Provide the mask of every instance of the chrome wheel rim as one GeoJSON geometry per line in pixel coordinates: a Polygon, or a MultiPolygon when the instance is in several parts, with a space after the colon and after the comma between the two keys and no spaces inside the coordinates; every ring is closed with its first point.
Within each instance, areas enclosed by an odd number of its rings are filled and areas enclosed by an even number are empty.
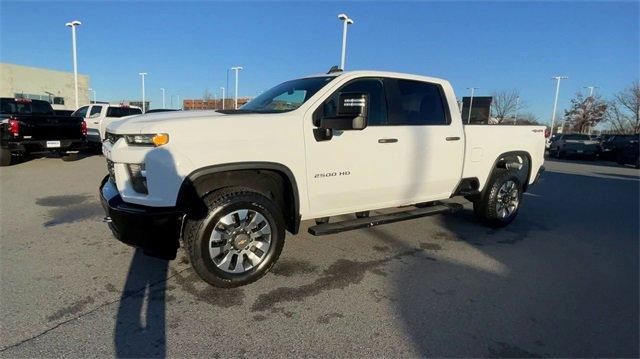
{"type": "Polygon", "coordinates": [[[519,203],[519,197],[518,186],[513,180],[509,180],[504,182],[498,191],[497,197],[496,210],[497,216],[502,219],[506,218],[512,214],[517,210],[519,203]]]}
{"type": "Polygon", "coordinates": [[[269,223],[264,216],[254,210],[242,209],[229,213],[218,220],[211,234],[209,242],[209,252],[211,259],[216,267],[228,273],[240,274],[250,270],[264,261],[271,244],[271,229],[269,223]]]}

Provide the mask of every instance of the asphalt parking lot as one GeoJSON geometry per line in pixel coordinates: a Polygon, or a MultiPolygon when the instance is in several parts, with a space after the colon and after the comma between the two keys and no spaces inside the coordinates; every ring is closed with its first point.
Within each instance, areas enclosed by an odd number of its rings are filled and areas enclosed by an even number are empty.
{"type": "Polygon", "coordinates": [[[89,156],[73,163],[54,158],[41,158],[0,169],[1,357],[165,356],[254,357],[288,356],[411,357],[419,356],[562,357],[637,357],[639,353],[639,227],[640,171],[606,162],[547,161],[545,179],[525,196],[520,215],[508,229],[489,230],[476,222],[468,204],[463,211],[451,216],[438,216],[323,237],[308,236],[305,222],[300,235],[288,237],[281,260],[265,278],[249,286],[227,291],[210,287],[196,277],[181,253],[173,262],[152,259],[114,240],[102,220],[103,213],[97,198],[97,187],[106,170],[102,156],[89,156]]]}

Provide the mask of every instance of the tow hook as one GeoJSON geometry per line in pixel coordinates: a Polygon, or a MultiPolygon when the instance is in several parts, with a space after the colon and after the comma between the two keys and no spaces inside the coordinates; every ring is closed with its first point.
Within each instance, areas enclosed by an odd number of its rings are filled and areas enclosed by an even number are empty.
{"type": "Polygon", "coordinates": [[[112,221],[111,217],[107,216],[103,218],[102,221],[104,223],[111,223],[112,221]]]}

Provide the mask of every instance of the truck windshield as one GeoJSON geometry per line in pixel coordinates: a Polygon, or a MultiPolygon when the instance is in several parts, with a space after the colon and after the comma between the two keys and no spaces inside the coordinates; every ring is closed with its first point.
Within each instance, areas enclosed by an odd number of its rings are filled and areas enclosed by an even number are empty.
{"type": "Polygon", "coordinates": [[[48,102],[44,101],[36,100],[27,100],[8,98],[2,98],[0,101],[1,114],[22,115],[53,115],[53,110],[51,106],[48,102]]]}
{"type": "Polygon", "coordinates": [[[319,90],[336,77],[334,76],[325,76],[321,77],[314,77],[294,80],[285,82],[270,89],[239,108],[240,112],[275,113],[286,112],[294,110],[299,107],[319,90]]]}

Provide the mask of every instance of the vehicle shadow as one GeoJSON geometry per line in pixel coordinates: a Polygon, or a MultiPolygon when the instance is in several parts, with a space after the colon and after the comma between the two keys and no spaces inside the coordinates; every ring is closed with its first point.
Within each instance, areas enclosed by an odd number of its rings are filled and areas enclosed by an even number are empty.
{"type": "MultiPolygon", "coordinates": [[[[422,356],[532,357],[547,356],[638,356],[639,298],[638,252],[639,248],[638,205],[639,188],[635,182],[618,179],[548,172],[544,180],[525,197],[519,217],[505,229],[491,229],[479,224],[467,203],[464,210],[452,215],[439,216],[434,232],[424,234],[416,231],[413,241],[422,249],[411,256],[411,262],[403,264],[408,270],[392,271],[389,276],[391,304],[396,309],[408,335],[422,356]]],[[[396,248],[406,246],[407,241],[381,227],[369,230],[372,236],[396,248]]]]}
{"type": "Polygon", "coordinates": [[[166,357],[166,326],[165,319],[166,301],[165,297],[166,289],[166,280],[169,261],[145,256],[141,250],[136,249],[131,262],[119,304],[114,333],[114,340],[116,356],[120,358],[135,357],[166,357]]]}

